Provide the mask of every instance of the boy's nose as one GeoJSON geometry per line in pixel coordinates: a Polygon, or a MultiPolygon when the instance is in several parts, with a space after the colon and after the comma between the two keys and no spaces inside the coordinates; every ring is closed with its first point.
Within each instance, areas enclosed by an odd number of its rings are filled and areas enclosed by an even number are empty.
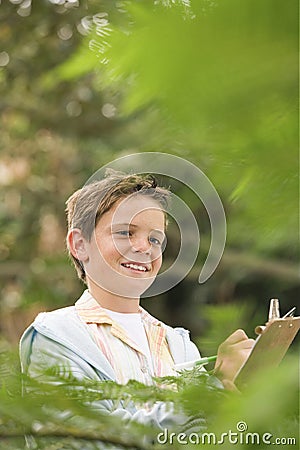
{"type": "Polygon", "coordinates": [[[136,252],[147,253],[151,254],[151,245],[148,239],[141,238],[139,239],[134,239],[132,242],[132,250],[136,252]]]}

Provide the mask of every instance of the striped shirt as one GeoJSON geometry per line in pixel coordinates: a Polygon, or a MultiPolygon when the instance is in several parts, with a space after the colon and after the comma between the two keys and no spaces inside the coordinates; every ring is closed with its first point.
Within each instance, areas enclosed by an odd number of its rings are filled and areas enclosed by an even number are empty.
{"type": "MultiPolygon", "coordinates": [[[[141,382],[148,385],[153,384],[152,377],[152,371],[148,363],[147,357],[137,343],[133,342],[123,328],[109,316],[106,312],[91,295],[87,289],[75,304],[76,311],[82,320],[88,325],[92,335],[99,348],[114,369],[116,377],[116,381],[121,384],[125,384],[131,379],[141,382]]],[[[153,366],[154,376],[157,377],[176,375],[173,358],[170,353],[166,337],[166,329],[164,325],[140,307],[139,310],[148,341],[153,366]]]]}

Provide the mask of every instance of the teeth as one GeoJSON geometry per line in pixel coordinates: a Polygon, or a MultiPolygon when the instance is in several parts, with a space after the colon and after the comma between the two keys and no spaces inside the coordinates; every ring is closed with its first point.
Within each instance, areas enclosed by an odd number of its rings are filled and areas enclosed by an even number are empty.
{"type": "Polygon", "coordinates": [[[129,263],[131,264],[126,264],[126,263],[122,265],[125,267],[130,268],[141,271],[145,272],[147,269],[143,266],[141,266],[133,264],[129,263]]]}

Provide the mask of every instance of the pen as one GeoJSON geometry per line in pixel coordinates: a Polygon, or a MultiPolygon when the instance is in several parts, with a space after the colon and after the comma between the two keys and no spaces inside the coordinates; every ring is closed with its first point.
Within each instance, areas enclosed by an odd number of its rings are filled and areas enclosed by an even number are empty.
{"type": "Polygon", "coordinates": [[[202,358],[195,363],[195,366],[207,364],[210,362],[215,362],[217,358],[217,355],[213,355],[215,356],[206,357],[202,358]]]}
{"type": "Polygon", "coordinates": [[[218,356],[211,356],[209,357],[205,357],[198,360],[189,361],[184,363],[176,364],[175,368],[176,368],[177,371],[194,369],[193,368],[198,366],[202,366],[209,363],[209,362],[213,362],[216,361],[217,357],[218,356]]]}

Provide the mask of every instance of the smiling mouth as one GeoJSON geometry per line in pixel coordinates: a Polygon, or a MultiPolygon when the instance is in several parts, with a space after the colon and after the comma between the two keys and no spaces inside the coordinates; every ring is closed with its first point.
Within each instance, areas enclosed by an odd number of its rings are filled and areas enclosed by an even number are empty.
{"type": "Polygon", "coordinates": [[[148,266],[138,263],[121,263],[122,266],[126,268],[134,271],[137,272],[145,273],[149,271],[150,270],[148,267],[148,266]]]}

